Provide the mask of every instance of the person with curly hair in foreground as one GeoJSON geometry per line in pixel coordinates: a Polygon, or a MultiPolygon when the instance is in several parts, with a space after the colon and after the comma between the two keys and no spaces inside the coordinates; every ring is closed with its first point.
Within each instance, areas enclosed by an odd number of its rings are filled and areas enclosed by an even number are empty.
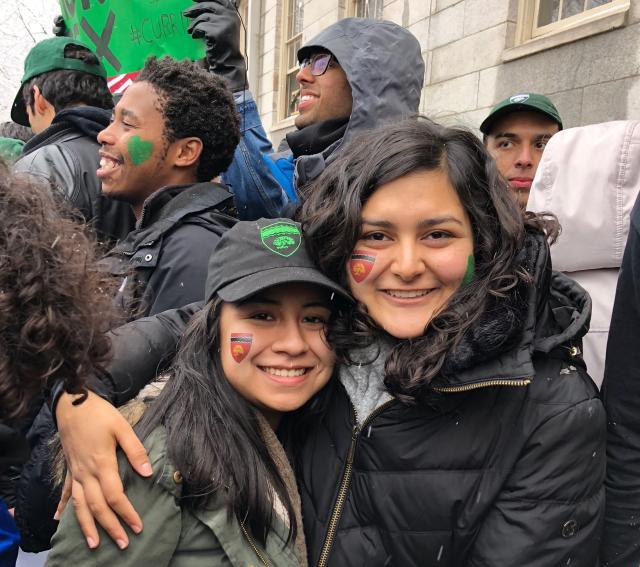
{"type": "MultiPolygon", "coordinates": [[[[110,342],[104,332],[112,321],[111,295],[104,276],[96,267],[94,242],[84,226],[62,215],[46,187],[37,183],[33,178],[11,174],[6,164],[0,159],[0,471],[4,472],[9,466],[21,464],[28,455],[27,443],[19,428],[41,390],[53,385],[69,393],[84,394],[87,377],[100,372],[110,353],[110,342]]],[[[17,538],[4,501],[0,500],[0,564],[14,557],[17,552],[17,538]]]]}

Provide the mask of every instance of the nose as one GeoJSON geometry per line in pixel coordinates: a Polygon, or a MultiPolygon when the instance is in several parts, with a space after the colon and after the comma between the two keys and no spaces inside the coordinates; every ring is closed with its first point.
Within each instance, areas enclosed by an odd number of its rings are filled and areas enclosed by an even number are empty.
{"type": "Polygon", "coordinates": [[[401,244],[400,248],[391,267],[393,273],[403,281],[409,282],[424,273],[426,266],[420,252],[420,245],[414,241],[410,241],[401,244]]]}
{"type": "Polygon", "coordinates": [[[312,66],[308,65],[300,68],[297,73],[295,77],[296,81],[300,84],[306,83],[310,83],[314,82],[315,78],[311,72],[311,67],[312,66]]]}
{"type": "Polygon", "coordinates": [[[98,133],[97,140],[101,145],[113,145],[113,135],[112,131],[113,127],[113,123],[112,123],[104,129],[98,133]]]}
{"type": "Polygon", "coordinates": [[[515,165],[520,168],[528,168],[532,167],[533,162],[531,149],[527,144],[523,144],[518,155],[515,165]]]}
{"type": "Polygon", "coordinates": [[[292,357],[296,357],[305,353],[309,350],[309,346],[307,342],[300,323],[298,319],[290,318],[292,319],[283,320],[274,332],[278,333],[277,339],[273,343],[272,348],[274,351],[292,357]]]}

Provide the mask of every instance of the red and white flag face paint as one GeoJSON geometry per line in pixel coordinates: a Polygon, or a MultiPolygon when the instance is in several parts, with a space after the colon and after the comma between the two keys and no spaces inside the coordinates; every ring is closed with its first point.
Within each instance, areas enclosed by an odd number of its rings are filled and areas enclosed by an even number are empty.
{"type": "Polygon", "coordinates": [[[235,361],[239,363],[247,356],[250,351],[252,343],[252,334],[244,333],[231,333],[230,344],[230,352],[235,361]]]}
{"type": "Polygon", "coordinates": [[[360,250],[356,250],[352,253],[349,265],[350,272],[354,280],[358,283],[362,282],[368,276],[372,269],[376,258],[375,253],[360,250]]]}
{"type": "Polygon", "coordinates": [[[110,90],[112,94],[122,94],[133,82],[139,73],[139,71],[137,72],[130,73],[109,77],[107,83],[110,90]]]}

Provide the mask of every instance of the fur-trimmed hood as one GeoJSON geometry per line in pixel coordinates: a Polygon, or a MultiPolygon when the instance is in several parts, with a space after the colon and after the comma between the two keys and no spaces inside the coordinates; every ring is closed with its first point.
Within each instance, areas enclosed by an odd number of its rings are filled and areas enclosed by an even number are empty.
{"type": "Polygon", "coordinates": [[[552,271],[548,245],[544,236],[540,233],[528,232],[521,255],[521,266],[533,277],[533,285],[522,282],[512,289],[507,298],[494,301],[446,360],[440,377],[434,380],[434,387],[447,387],[469,386],[491,380],[513,380],[532,379],[536,376],[533,359],[537,353],[546,354],[559,347],[579,347],[582,338],[588,330],[591,308],[591,299],[584,289],[565,275],[552,271]]]}

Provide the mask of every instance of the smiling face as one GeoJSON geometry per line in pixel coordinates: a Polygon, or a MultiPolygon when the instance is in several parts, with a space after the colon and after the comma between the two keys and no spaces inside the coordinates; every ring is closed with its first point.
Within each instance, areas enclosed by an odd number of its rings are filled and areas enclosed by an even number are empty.
{"type": "Polygon", "coordinates": [[[368,313],[380,327],[393,336],[399,338],[411,338],[423,335],[427,324],[445,305],[462,283],[473,253],[472,228],[468,217],[446,173],[436,170],[415,172],[378,187],[365,204],[362,211],[361,234],[347,266],[349,284],[354,297],[366,306],[368,313]]]}
{"type": "Polygon", "coordinates": [[[295,124],[298,129],[314,124],[337,118],[347,118],[351,115],[352,105],[352,96],[351,89],[345,73],[336,60],[332,60],[324,74],[317,76],[312,75],[310,67],[301,68],[297,74],[296,79],[300,85],[300,92],[299,113],[295,119],[295,124]]]}
{"type": "Polygon", "coordinates": [[[495,122],[490,133],[486,138],[486,146],[489,152],[494,158],[499,171],[506,178],[520,206],[524,209],[527,203],[532,182],[548,140],[559,131],[559,125],[549,118],[538,112],[532,111],[518,111],[507,115],[495,122]]]}
{"type": "Polygon", "coordinates": [[[97,136],[98,141],[102,146],[99,152],[101,159],[97,175],[102,183],[102,191],[108,196],[129,202],[138,216],[144,200],[157,190],[165,186],[192,183],[196,181],[196,166],[191,163],[184,165],[185,140],[177,140],[171,143],[166,139],[164,121],[161,110],[162,103],[157,93],[150,83],[142,81],[135,83],[128,88],[115,108],[111,124],[97,136]]]}
{"type": "Polygon", "coordinates": [[[333,371],[334,356],[325,339],[325,332],[331,312],[329,308],[329,292],[323,288],[307,284],[287,284],[270,288],[239,304],[224,303],[221,310],[220,321],[221,358],[224,372],[234,389],[251,403],[262,411],[272,424],[276,423],[280,414],[298,409],[303,405],[327,383],[333,371]]]}

